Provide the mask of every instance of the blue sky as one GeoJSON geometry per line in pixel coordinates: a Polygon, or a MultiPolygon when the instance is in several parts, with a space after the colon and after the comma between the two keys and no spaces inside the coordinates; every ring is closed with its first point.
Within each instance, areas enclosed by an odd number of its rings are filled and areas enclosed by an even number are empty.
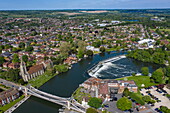
{"type": "Polygon", "coordinates": [[[145,8],[170,8],[170,0],[0,0],[0,10],[15,10],[20,9],[18,10],[27,9],[133,9],[138,8],[136,9],[145,8]]]}

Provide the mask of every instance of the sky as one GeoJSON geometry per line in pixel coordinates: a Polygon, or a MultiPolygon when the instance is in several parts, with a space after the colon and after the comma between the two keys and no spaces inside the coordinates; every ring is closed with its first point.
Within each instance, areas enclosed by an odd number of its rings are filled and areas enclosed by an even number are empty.
{"type": "Polygon", "coordinates": [[[39,9],[39,10],[46,9],[44,10],[53,9],[139,9],[158,8],[170,8],[170,0],[0,0],[0,10],[30,10],[39,9]]]}

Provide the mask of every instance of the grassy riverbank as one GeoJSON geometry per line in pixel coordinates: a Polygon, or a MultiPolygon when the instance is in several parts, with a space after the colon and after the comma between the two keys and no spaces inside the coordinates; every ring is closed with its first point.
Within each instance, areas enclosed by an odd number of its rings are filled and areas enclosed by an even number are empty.
{"type": "Polygon", "coordinates": [[[136,84],[138,87],[138,88],[142,88],[141,85],[144,84],[146,88],[147,87],[155,85],[158,85],[156,83],[150,82],[150,77],[148,76],[127,76],[129,77],[125,77],[116,79],[117,80],[134,80],[136,84]]]}
{"type": "Polygon", "coordinates": [[[55,76],[56,76],[56,74],[52,74],[52,71],[51,73],[52,70],[47,70],[44,74],[33,79],[28,82],[28,84],[29,84],[34,87],[38,87],[37,88],[41,86],[47,82],[48,81],[55,76]]]}
{"type": "Polygon", "coordinates": [[[5,105],[1,107],[0,108],[0,113],[2,113],[10,108],[20,101],[26,96],[23,95],[14,101],[10,102],[10,103],[5,105]]]}

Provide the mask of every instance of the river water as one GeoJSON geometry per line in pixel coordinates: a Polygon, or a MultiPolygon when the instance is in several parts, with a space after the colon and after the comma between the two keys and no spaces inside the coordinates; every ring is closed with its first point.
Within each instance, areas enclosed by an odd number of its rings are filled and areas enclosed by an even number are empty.
{"type": "MultiPolygon", "coordinates": [[[[111,53],[99,54],[98,54],[91,58],[88,58],[84,59],[77,63],[73,65],[72,69],[65,73],[60,74],[56,76],[39,88],[41,90],[58,96],[65,97],[70,97],[76,88],[78,88],[79,84],[80,84],[90,77],[86,72],[89,68],[96,64],[100,61],[123,54],[127,54],[126,53],[120,52],[109,52],[111,53]]],[[[126,58],[114,62],[110,62],[103,66],[100,70],[96,76],[102,78],[117,78],[125,76],[129,76],[131,73],[136,72],[140,72],[141,67],[145,66],[149,67],[151,73],[155,70],[160,66],[158,65],[147,63],[142,63],[138,61],[133,60],[133,59],[126,58]]],[[[31,97],[23,104],[17,109],[13,112],[16,113],[57,113],[60,111],[58,111],[62,106],[34,97],[31,97]]]]}

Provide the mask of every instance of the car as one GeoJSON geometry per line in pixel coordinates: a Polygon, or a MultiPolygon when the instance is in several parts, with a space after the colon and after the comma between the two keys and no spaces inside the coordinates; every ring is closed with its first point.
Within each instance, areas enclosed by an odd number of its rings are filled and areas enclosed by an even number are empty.
{"type": "Polygon", "coordinates": [[[160,111],[159,108],[155,108],[155,111],[159,112],[160,111]]]}
{"type": "Polygon", "coordinates": [[[155,104],[151,104],[152,108],[154,105],[155,104]]]}
{"type": "Polygon", "coordinates": [[[109,105],[104,105],[104,107],[109,107],[109,105]]]}
{"type": "Polygon", "coordinates": [[[116,101],[117,101],[117,97],[114,97],[113,100],[116,101]]]}

